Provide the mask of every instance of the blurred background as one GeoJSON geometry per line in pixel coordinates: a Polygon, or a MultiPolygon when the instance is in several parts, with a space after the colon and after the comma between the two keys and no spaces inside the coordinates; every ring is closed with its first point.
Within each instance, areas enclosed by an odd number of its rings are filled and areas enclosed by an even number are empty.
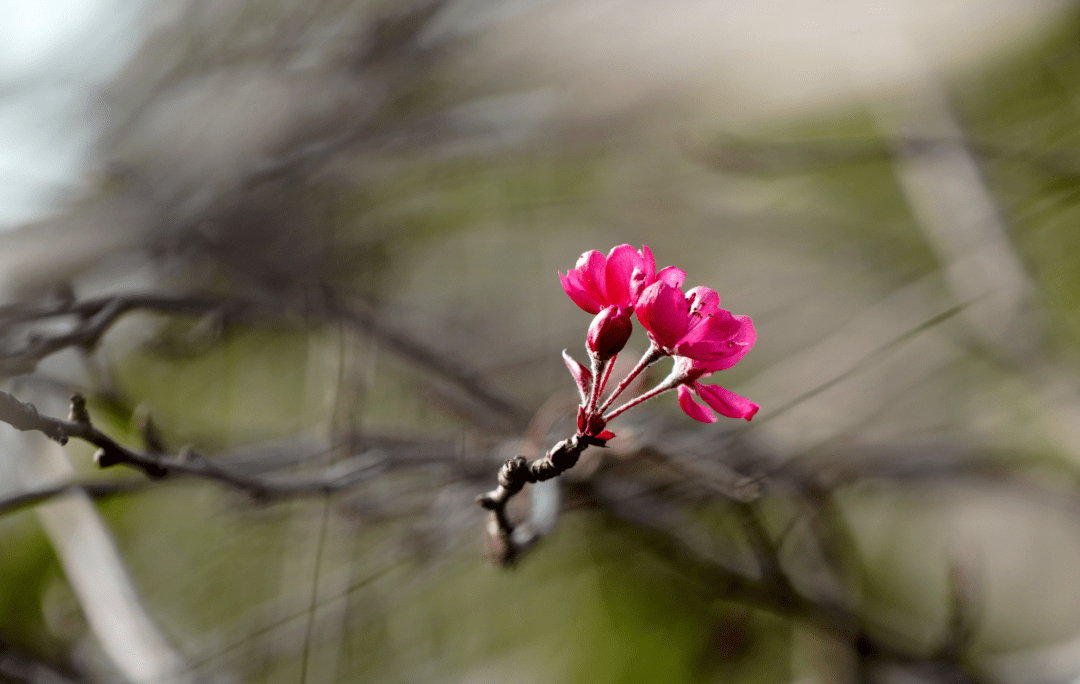
{"type": "MultiPolygon", "coordinates": [[[[0,682],[1080,682],[1080,5],[1063,0],[774,0],[398,0],[6,0],[0,3],[0,361],[3,389],[61,419],[72,391],[86,394],[94,425],[133,449],[184,456],[192,448],[231,472],[299,485],[286,497],[173,474],[156,480],[130,468],[96,469],[89,445],[0,429],[0,682]],[[561,480],[528,488],[509,510],[525,537],[512,568],[488,560],[486,515],[473,498],[494,486],[499,463],[520,453],[534,459],[572,432],[577,395],[559,352],[581,358],[589,317],[567,298],[557,280],[585,250],[644,244],[756,324],[757,347],[714,380],[762,405],[753,422],[694,423],[668,394],[617,419],[609,449],[592,449],[561,480]]],[[[648,346],[639,325],[624,355],[630,364],[648,346]]]]}

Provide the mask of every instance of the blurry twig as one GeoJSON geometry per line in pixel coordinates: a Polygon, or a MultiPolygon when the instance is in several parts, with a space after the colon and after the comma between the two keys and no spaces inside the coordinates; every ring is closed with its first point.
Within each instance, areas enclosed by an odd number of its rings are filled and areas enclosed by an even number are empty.
{"type": "Polygon", "coordinates": [[[0,307],[0,329],[5,337],[13,341],[19,331],[16,326],[46,321],[57,318],[74,316],[79,320],[70,330],[61,333],[47,334],[34,330],[25,336],[25,340],[21,345],[9,343],[9,348],[0,353],[0,375],[11,376],[33,372],[40,361],[67,348],[92,349],[122,316],[137,310],[194,316],[217,313],[231,319],[253,317],[257,311],[263,316],[270,316],[273,312],[265,307],[258,307],[252,302],[228,300],[196,294],[188,295],[175,295],[146,293],[120,295],[76,301],[64,301],[47,305],[17,304],[0,307]]]}
{"type": "Polygon", "coordinates": [[[404,556],[386,562],[383,566],[361,579],[354,582],[342,592],[319,600],[312,606],[308,606],[294,611],[256,629],[244,636],[208,654],[197,660],[193,660],[188,667],[192,671],[202,668],[208,664],[223,657],[232,652],[247,645],[252,641],[273,632],[289,622],[308,617],[313,611],[348,597],[355,592],[365,588],[406,563],[410,557],[404,556]]]}
{"type": "MultiPolygon", "coordinates": [[[[759,143],[729,137],[714,145],[691,148],[689,152],[711,167],[721,170],[746,173],[761,172],[794,172],[811,171],[826,167],[847,164],[871,162],[891,162],[895,156],[895,145],[880,139],[855,140],[845,139],[759,143]]],[[[1026,164],[1034,170],[1060,179],[1080,182],[1080,155],[1039,151],[1028,148],[1012,147],[983,140],[967,140],[963,142],[974,155],[984,160],[1011,161],[1026,164]]],[[[959,143],[956,139],[948,137],[904,134],[898,141],[909,149],[929,152],[950,147],[959,143]]]]}
{"type": "MultiPolygon", "coordinates": [[[[920,651],[895,644],[872,631],[857,611],[834,602],[810,598],[794,586],[775,558],[775,548],[759,522],[751,522],[747,527],[751,543],[772,569],[756,579],[720,563],[685,542],[679,530],[667,528],[662,521],[673,519],[659,511],[665,506],[656,500],[643,501],[641,493],[629,500],[611,494],[605,486],[591,488],[593,503],[617,519],[629,524],[635,543],[648,547],[683,571],[686,577],[698,583],[706,595],[755,606],[777,615],[815,627],[849,644],[865,665],[916,669],[927,676],[919,681],[949,683],[965,682],[975,684],[992,682],[955,651],[941,652],[928,656],[920,651]]],[[[609,530],[619,531],[618,527],[609,526],[609,530]]]]}
{"type": "Polygon", "coordinates": [[[316,477],[287,479],[251,476],[221,465],[188,449],[174,457],[152,452],[139,452],[123,446],[91,424],[83,396],[77,394],[71,397],[71,414],[68,421],[41,415],[33,405],[20,401],[8,393],[0,392],[0,422],[5,422],[20,430],[40,432],[60,444],[65,444],[71,438],[80,439],[98,447],[93,460],[102,468],[123,464],[141,470],[149,476],[157,478],[172,474],[179,474],[218,482],[262,498],[310,493],[327,494],[347,488],[382,471],[382,460],[364,462],[363,458],[356,459],[348,470],[330,469],[316,477]]]}
{"type": "Polygon", "coordinates": [[[0,678],[3,682],[34,684],[74,684],[90,680],[73,672],[66,671],[54,664],[43,661],[39,656],[33,655],[5,642],[0,642],[0,678]]]}
{"type": "Polygon", "coordinates": [[[779,557],[776,545],[769,536],[753,503],[745,502],[735,502],[735,509],[738,517],[743,526],[750,546],[757,560],[763,581],[778,585],[789,585],[790,581],[785,573],[779,557]]]}
{"type": "Polygon", "coordinates": [[[431,347],[394,329],[379,319],[371,309],[360,304],[344,302],[339,297],[328,296],[333,315],[352,323],[402,356],[450,381],[490,410],[508,420],[514,431],[522,431],[527,425],[532,412],[492,388],[481,373],[447,357],[431,347]]]}
{"type": "MultiPolygon", "coordinates": [[[[137,310],[185,316],[216,316],[222,321],[251,320],[281,320],[289,318],[290,308],[282,304],[198,294],[133,293],[77,301],[69,300],[43,304],[16,304],[0,307],[0,342],[7,341],[7,348],[0,353],[0,376],[13,376],[32,372],[43,359],[69,348],[92,349],[122,316],[137,310]],[[21,327],[72,316],[77,318],[75,325],[64,333],[45,333],[38,330],[23,331],[21,327]]],[[[450,382],[516,430],[525,428],[531,412],[490,386],[481,373],[414,337],[385,323],[370,307],[357,302],[346,301],[345,297],[324,288],[325,309],[307,305],[301,313],[306,316],[350,323],[406,359],[450,382]]]]}
{"type": "Polygon", "coordinates": [[[329,523],[330,509],[330,498],[325,496],[319,534],[315,552],[311,591],[307,621],[305,627],[300,667],[301,669],[300,678],[301,684],[305,684],[307,678],[308,664],[311,646],[312,633],[318,597],[321,568],[329,523]]]}
{"type": "Polygon", "coordinates": [[[948,576],[949,582],[949,616],[944,637],[937,653],[942,657],[957,657],[971,640],[982,616],[983,607],[978,578],[973,568],[954,558],[950,564],[948,576]]]}
{"type": "Polygon", "coordinates": [[[148,480],[135,478],[125,479],[102,482],[88,480],[67,482],[23,492],[0,498],[0,515],[17,511],[23,508],[35,506],[58,496],[74,492],[82,492],[94,499],[104,498],[116,495],[125,494],[145,489],[148,484],[148,480]]]}
{"type": "Polygon", "coordinates": [[[796,397],[779,407],[759,417],[749,426],[742,430],[750,430],[789,411],[809,399],[827,390],[869,366],[884,355],[913,337],[945,321],[964,311],[968,304],[963,303],[952,307],[936,315],[908,330],[867,354],[844,372],[796,397]]]}

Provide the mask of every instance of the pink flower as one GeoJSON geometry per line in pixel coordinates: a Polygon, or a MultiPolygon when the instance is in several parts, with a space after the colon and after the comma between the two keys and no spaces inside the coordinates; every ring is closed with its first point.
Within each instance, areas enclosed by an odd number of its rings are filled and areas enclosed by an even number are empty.
{"type": "Polygon", "coordinates": [[[710,423],[715,422],[717,418],[710,409],[697,403],[690,393],[695,394],[711,407],[724,416],[731,418],[751,420],[760,408],[758,404],[718,385],[708,385],[697,382],[699,378],[708,376],[713,372],[708,365],[685,357],[678,357],[674,373],[686,377],[678,388],[678,399],[680,406],[688,416],[701,422],[710,423]]]}
{"type": "Polygon", "coordinates": [[[734,315],[719,307],[719,295],[707,287],[695,287],[685,295],[677,288],[660,281],[646,288],[639,299],[636,314],[655,344],[665,353],[677,356],[673,376],[678,385],[679,404],[690,417],[702,422],[713,422],[717,419],[710,409],[697,403],[692,397],[692,393],[704,400],[706,404],[727,417],[751,419],[759,408],[757,404],[722,387],[698,383],[698,379],[733,366],[751,349],[757,338],[750,317],[734,315]]]}
{"type": "Polygon", "coordinates": [[[626,243],[613,248],[606,257],[600,252],[592,250],[581,255],[575,267],[564,276],[560,271],[559,276],[565,291],[578,306],[589,313],[596,314],[608,306],[623,306],[632,310],[643,290],[658,280],[680,287],[686,274],[676,267],[666,267],[658,275],[652,251],[645,245],[638,251],[626,243]]]}
{"type": "Polygon", "coordinates": [[[703,378],[737,364],[753,346],[757,338],[751,319],[720,308],[720,297],[713,289],[697,287],[684,294],[681,290],[686,273],[672,266],[657,272],[651,250],[643,245],[641,251],[625,244],[614,247],[606,257],[596,250],[583,253],[575,268],[559,276],[565,291],[580,308],[596,316],[588,330],[586,343],[593,366],[592,372],[563,352],[564,359],[575,379],[582,400],[578,412],[578,434],[602,444],[613,435],[606,427],[607,421],[635,406],[673,389],[678,389],[679,404],[690,417],[702,422],[715,422],[717,412],[728,417],[750,419],[759,411],[759,405],[722,387],[698,382],[703,378]],[[612,366],[611,359],[623,349],[632,331],[630,314],[635,312],[653,343],[636,367],[624,378],[605,400],[601,401],[612,366]],[[666,355],[676,357],[673,372],[658,385],[605,414],[606,410],[640,372],[666,355]]]}
{"type": "Polygon", "coordinates": [[[636,312],[638,318],[655,344],[665,353],[689,358],[708,365],[708,373],[732,367],[748,352],[757,339],[750,317],[736,316],[719,307],[719,295],[707,287],[696,287],[685,295],[678,289],[660,280],[645,289],[638,301],[636,312]]]}

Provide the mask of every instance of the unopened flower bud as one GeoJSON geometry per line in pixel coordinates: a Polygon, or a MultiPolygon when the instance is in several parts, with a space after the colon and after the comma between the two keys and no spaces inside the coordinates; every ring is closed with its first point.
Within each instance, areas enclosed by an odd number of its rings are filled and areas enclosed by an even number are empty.
{"type": "Polygon", "coordinates": [[[598,313],[589,328],[587,336],[587,347],[591,354],[602,360],[610,359],[621,351],[630,337],[632,330],[630,315],[631,310],[627,307],[617,305],[613,305],[605,308],[598,313]]]}

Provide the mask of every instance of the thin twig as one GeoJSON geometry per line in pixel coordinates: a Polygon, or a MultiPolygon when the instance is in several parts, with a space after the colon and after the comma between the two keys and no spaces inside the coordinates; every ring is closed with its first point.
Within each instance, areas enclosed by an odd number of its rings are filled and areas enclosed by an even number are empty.
{"type": "Polygon", "coordinates": [[[342,472],[337,469],[328,470],[316,477],[284,479],[252,476],[237,472],[191,450],[182,451],[178,456],[136,451],[125,447],[92,425],[83,396],[76,394],[71,397],[71,419],[67,421],[41,415],[33,405],[22,402],[6,392],[0,392],[0,420],[20,430],[39,432],[61,444],[66,444],[71,437],[99,447],[93,458],[99,467],[104,468],[122,464],[142,471],[154,479],[175,474],[216,481],[246,492],[258,498],[269,498],[307,493],[327,494],[350,487],[382,471],[382,461],[364,462],[360,460],[349,470],[342,472]]]}
{"type": "Polygon", "coordinates": [[[488,409],[507,420],[515,431],[521,431],[527,426],[532,412],[490,386],[482,374],[450,358],[431,347],[394,329],[378,318],[372,310],[357,303],[346,303],[334,297],[331,301],[336,315],[360,328],[367,334],[385,344],[400,355],[443,378],[451,381],[488,409]]]}
{"type": "MultiPolygon", "coordinates": [[[[933,670],[937,677],[927,681],[980,683],[990,683],[991,679],[955,654],[928,656],[917,649],[911,650],[881,638],[869,629],[858,612],[839,604],[807,597],[795,587],[781,570],[754,578],[721,564],[685,543],[677,531],[666,529],[658,522],[668,516],[656,514],[655,502],[649,502],[654,509],[651,515],[642,515],[639,509],[644,505],[642,501],[624,502],[606,495],[604,487],[592,487],[591,492],[597,505],[632,528],[635,544],[649,547],[684,572],[686,577],[697,584],[704,596],[713,599],[722,599],[757,607],[781,617],[811,626],[849,644],[862,660],[886,665],[919,666],[933,670]]],[[[619,526],[608,526],[608,530],[618,532],[619,526]]]]}
{"type": "Polygon", "coordinates": [[[68,493],[81,492],[92,498],[96,499],[125,494],[145,489],[148,484],[147,480],[139,478],[125,478],[111,481],[90,481],[86,480],[66,482],[55,485],[38,488],[30,491],[21,492],[0,498],[0,515],[6,514],[37,505],[68,493]]]}
{"type": "Polygon", "coordinates": [[[317,603],[322,561],[330,514],[330,499],[328,495],[324,499],[323,512],[318,540],[315,553],[308,618],[305,627],[305,632],[301,663],[301,684],[306,684],[308,665],[311,643],[311,635],[317,603]]]}
{"type": "MultiPolygon", "coordinates": [[[[226,298],[202,294],[129,293],[78,301],[68,300],[43,304],[16,304],[0,306],[0,331],[65,317],[76,317],[79,321],[67,332],[48,334],[33,332],[12,348],[0,352],[0,376],[10,377],[33,372],[41,360],[69,348],[92,349],[120,318],[135,311],[188,316],[219,315],[226,321],[245,320],[287,320],[290,310],[278,302],[226,298]]],[[[496,415],[512,430],[522,430],[528,423],[532,411],[491,386],[483,374],[401,330],[388,325],[370,307],[324,288],[325,308],[303,306],[302,315],[331,322],[352,324],[397,354],[457,386],[467,395],[496,415]]],[[[15,337],[10,332],[4,337],[15,337]]]]}

